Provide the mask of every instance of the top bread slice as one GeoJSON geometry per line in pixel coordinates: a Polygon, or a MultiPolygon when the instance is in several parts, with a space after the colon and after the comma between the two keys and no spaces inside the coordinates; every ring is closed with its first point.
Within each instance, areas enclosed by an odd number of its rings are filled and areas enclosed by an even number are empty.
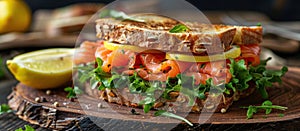
{"type": "Polygon", "coordinates": [[[219,25],[215,25],[199,23],[181,22],[167,17],[154,14],[136,14],[130,16],[132,17],[144,21],[140,22],[129,20],[119,20],[112,18],[104,18],[96,20],[96,24],[97,37],[103,40],[115,42],[121,44],[133,45],[145,48],[162,50],[175,52],[186,53],[201,54],[205,52],[213,53],[218,52],[222,52],[230,49],[232,44],[257,44],[261,43],[262,39],[262,26],[241,26],[219,25]],[[181,33],[174,33],[168,32],[178,24],[182,24],[188,27],[191,30],[181,33]]]}

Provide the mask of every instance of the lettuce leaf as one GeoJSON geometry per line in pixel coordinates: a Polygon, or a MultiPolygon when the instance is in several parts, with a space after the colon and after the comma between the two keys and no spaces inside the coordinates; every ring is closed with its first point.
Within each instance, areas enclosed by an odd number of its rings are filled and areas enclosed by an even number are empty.
{"type": "Polygon", "coordinates": [[[262,97],[262,98],[267,99],[268,99],[268,94],[266,90],[266,87],[271,87],[273,83],[278,82],[278,83],[282,83],[281,77],[288,71],[288,68],[285,66],[282,67],[281,70],[271,70],[266,68],[267,62],[272,59],[270,58],[267,59],[262,61],[261,60],[261,64],[255,67],[251,66],[250,67],[249,71],[251,76],[253,77],[253,81],[255,82],[256,86],[262,97]]]}
{"type": "Polygon", "coordinates": [[[267,87],[271,87],[273,83],[277,82],[280,83],[282,82],[281,78],[288,70],[288,68],[284,66],[281,70],[271,70],[266,68],[267,62],[272,59],[270,58],[261,61],[259,65],[254,67],[250,65],[248,69],[246,66],[244,60],[240,60],[236,62],[235,60],[231,59],[230,58],[231,63],[229,64],[230,70],[231,75],[232,73],[232,79],[227,85],[226,83],[226,88],[230,88],[234,91],[238,90],[241,91],[247,89],[249,86],[249,82],[251,81],[255,82],[256,86],[262,97],[262,98],[266,99],[268,98],[268,94],[266,90],[267,87]]]}
{"type": "Polygon", "coordinates": [[[251,80],[252,80],[252,75],[251,77],[250,73],[245,64],[245,62],[244,60],[240,60],[236,62],[234,59],[230,59],[231,64],[230,62],[229,66],[230,68],[230,72],[232,75],[231,86],[229,87],[234,87],[238,90],[244,90],[248,88],[249,86],[248,82],[251,80]]]}

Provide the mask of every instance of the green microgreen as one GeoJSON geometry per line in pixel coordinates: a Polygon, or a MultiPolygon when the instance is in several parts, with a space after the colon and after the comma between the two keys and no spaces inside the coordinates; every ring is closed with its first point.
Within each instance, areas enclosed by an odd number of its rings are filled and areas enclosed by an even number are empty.
{"type": "Polygon", "coordinates": [[[267,115],[271,113],[272,111],[272,109],[283,110],[289,109],[288,108],[283,106],[273,105],[271,101],[267,100],[265,101],[260,105],[262,106],[253,106],[251,105],[247,107],[242,107],[240,108],[245,108],[249,109],[247,111],[247,119],[249,119],[253,118],[253,116],[259,109],[261,110],[265,110],[265,114],[267,115]]]}
{"type": "Polygon", "coordinates": [[[170,33],[181,33],[188,32],[190,30],[187,26],[182,24],[177,24],[179,25],[175,25],[172,29],[169,30],[170,33]]]}
{"type": "Polygon", "coordinates": [[[78,87],[76,86],[73,87],[75,88],[69,87],[64,88],[64,91],[68,92],[67,96],[65,97],[70,98],[76,98],[76,95],[81,94],[84,92],[78,87]]]}
{"type": "Polygon", "coordinates": [[[32,127],[28,125],[24,125],[25,129],[26,130],[24,130],[21,128],[16,129],[15,131],[34,131],[36,130],[32,127]]]}
{"type": "Polygon", "coordinates": [[[5,104],[1,104],[0,109],[0,115],[6,113],[12,112],[12,111],[9,106],[10,105],[5,104]]]}
{"type": "Polygon", "coordinates": [[[191,126],[193,126],[193,124],[191,122],[184,118],[175,114],[168,112],[164,110],[158,110],[160,111],[156,111],[154,114],[154,116],[163,116],[177,119],[181,120],[185,122],[191,126]]]}

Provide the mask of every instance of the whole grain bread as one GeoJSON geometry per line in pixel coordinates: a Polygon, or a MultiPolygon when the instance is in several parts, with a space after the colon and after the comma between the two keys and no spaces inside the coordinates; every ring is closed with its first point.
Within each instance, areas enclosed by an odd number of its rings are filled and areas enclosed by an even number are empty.
{"type": "Polygon", "coordinates": [[[207,51],[211,51],[210,53],[229,50],[232,44],[256,44],[262,42],[262,26],[239,26],[219,25],[215,25],[199,23],[183,22],[172,19],[167,17],[154,14],[136,14],[130,16],[145,22],[140,22],[129,20],[120,20],[112,18],[106,18],[98,19],[96,22],[97,37],[103,40],[115,42],[120,44],[124,44],[133,45],[141,47],[162,50],[171,51],[176,52],[200,54],[207,51]],[[172,28],[178,24],[182,24],[186,26],[190,29],[186,32],[182,33],[171,33],[169,32],[172,28]]]}
{"type": "MultiPolygon", "coordinates": [[[[161,93],[157,93],[156,100],[152,108],[156,110],[163,110],[181,112],[192,112],[196,113],[205,112],[222,112],[222,113],[226,112],[233,103],[233,102],[250,95],[256,90],[255,86],[250,86],[247,90],[239,91],[234,92],[233,95],[228,96],[228,95],[222,93],[218,95],[210,95],[207,91],[205,99],[195,98],[195,102],[193,105],[189,105],[189,97],[180,92],[176,91],[177,92],[171,92],[168,94],[171,99],[168,100],[161,97],[161,93]]],[[[106,101],[110,103],[114,103],[125,106],[139,108],[143,108],[140,104],[139,106],[140,101],[145,97],[140,94],[131,94],[128,88],[112,89],[107,89],[103,90],[93,89],[87,83],[85,87],[85,92],[89,95],[100,100],[106,101]]]]}

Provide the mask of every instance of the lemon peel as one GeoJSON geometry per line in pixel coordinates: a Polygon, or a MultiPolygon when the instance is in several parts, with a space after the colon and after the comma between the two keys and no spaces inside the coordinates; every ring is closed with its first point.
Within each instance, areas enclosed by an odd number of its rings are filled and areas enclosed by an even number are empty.
{"type": "Polygon", "coordinates": [[[15,77],[18,80],[22,83],[33,88],[40,89],[49,89],[58,87],[66,83],[71,80],[72,76],[72,64],[74,49],[64,48],[54,48],[52,49],[47,49],[36,51],[31,52],[19,55],[12,60],[7,60],[7,67],[15,77]]]}
{"type": "Polygon", "coordinates": [[[221,54],[218,54],[206,56],[196,56],[183,54],[171,53],[167,52],[166,55],[166,59],[176,60],[180,61],[191,62],[208,62],[213,61],[224,60],[226,59],[239,57],[241,53],[241,49],[237,46],[233,46],[233,48],[221,54]]]}

